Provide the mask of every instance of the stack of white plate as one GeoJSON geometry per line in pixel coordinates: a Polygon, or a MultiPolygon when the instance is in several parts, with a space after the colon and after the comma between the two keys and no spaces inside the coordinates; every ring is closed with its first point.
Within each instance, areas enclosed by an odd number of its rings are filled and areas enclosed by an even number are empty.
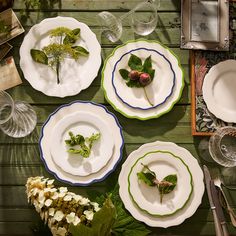
{"type": "Polygon", "coordinates": [[[141,120],[145,120],[158,117],[170,111],[176,102],[180,99],[184,85],[183,72],[178,59],[171,50],[156,41],[150,41],[142,39],[140,40],[130,41],[116,48],[110,56],[106,60],[102,72],[102,83],[106,98],[113,107],[115,109],[127,117],[132,118],[136,118],[141,120]],[[125,80],[123,80],[119,72],[120,69],[127,69],[129,72],[128,62],[131,55],[132,54],[136,55],[144,61],[147,57],[151,56],[152,62],[152,66],[155,71],[154,79],[150,84],[145,87],[146,91],[153,106],[150,105],[145,97],[144,91],[140,88],[128,87],[125,80]]]}
{"type": "Polygon", "coordinates": [[[43,126],[40,139],[40,148],[41,158],[44,162],[46,167],[50,173],[54,174],[56,178],[64,182],[75,185],[84,186],[88,185],[92,183],[104,180],[115,168],[122,157],[122,151],[124,142],[123,139],[121,126],[115,116],[111,113],[102,105],[84,101],[75,101],[75,102],[61,106],[56,111],[51,114],[43,126]],[[89,157],[85,158],[78,154],[72,154],[68,152],[68,145],[66,145],[65,140],[70,139],[69,134],[70,130],[75,135],[79,134],[85,137],[89,137],[94,134],[100,133],[100,138],[93,143],[89,157]]]}
{"type": "Polygon", "coordinates": [[[130,154],[122,167],[119,177],[119,182],[120,188],[119,192],[122,200],[127,210],[138,220],[143,222],[152,227],[164,227],[164,228],[180,224],[187,218],[193,215],[200,204],[204,191],[203,173],[196,159],[185,149],[169,142],[158,142],[145,144],[135,151],[130,154]],[[157,187],[152,187],[139,180],[137,174],[143,170],[145,164],[151,169],[151,171],[155,172],[157,179],[161,180],[168,175],[177,174],[177,184],[173,191],[164,195],[162,202],[160,200],[160,194],[157,187]]]}

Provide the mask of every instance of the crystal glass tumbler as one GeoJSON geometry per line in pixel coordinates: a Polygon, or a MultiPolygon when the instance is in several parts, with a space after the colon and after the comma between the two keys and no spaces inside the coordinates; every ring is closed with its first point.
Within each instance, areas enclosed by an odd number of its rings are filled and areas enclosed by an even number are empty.
{"type": "Polygon", "coordinates": [[[154,2],[146,1],[148,2],[144,2],[138,5],[131,15],[131,22],[133,30],[136,34],[144,36],[151,34],[155,29],[157,25],[158,18],[157,11],[157,7],[155,3],[154,2]]]}
{"type": "Polygon", "coordinates": [[[31,133],[34,129],[36,125],[37,121],[37,117],[35,112],[32,107],[28,104],[24,102],[20,101],[16,101],[14,102],[12,98],[8,93],[4,91],[0,91],[0,129],[7,135],[16,138],[24,137],[31,133]]]}
{"type": "Polygon", "coordinates": [[[224,127],[218,128],[216,132],[211,137],[209,143],[209,150],[210,154],[215,161],[219,164],[226,167],[232,167],[236,166],[236,127],[226,126],[224,127]]]}
{"type": "Polygon", "coordinates": [[[157,23],[158,17],[157,10],[160,6],[160,0],[146,0],[141,2],[128,12],[124,14],[117,18],[113,13],[107,11],[103,11],[98,14],[98,20],[101,24],[103,33],[106,38],[112,42],[118,41],[122,35],[123,27],[122,23],[125,18],[131,17],[130,21],[132,26],[133,31],[137,34],[145,36],[151,33],[155,30],[157,23]]]}

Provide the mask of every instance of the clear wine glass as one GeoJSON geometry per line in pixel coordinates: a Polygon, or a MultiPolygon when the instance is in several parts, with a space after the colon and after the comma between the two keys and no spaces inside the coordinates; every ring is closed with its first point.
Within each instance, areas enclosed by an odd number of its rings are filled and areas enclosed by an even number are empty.
{"type": "Polygon", "coordinates": [[[16,101],[14,102],[12,98],[8,93],[4,91],[0,91],[0,128],[3,132],[9,136],[16,138],[24,137],[31,133],[34,129],[36,125],[37,121],[37,117],[35,112],[31,106],[29,104],[22,101],[16,101]]]}
{"type": "Polygon", "coordinates": [[[231,126],[226,126],[224,127],[218,128],[216,132],[211,136],[209,143],[209,150],[210,154],[215,161],[219,164],[226,167],[231,167],[236,166],[236,128],[231,126]]]}
{"type": "Polygon", "coordinates": [[[98,14],[98,18],[102,27],[103,33],[111,42],[115,42],[119,40],[122,34],[123,29],[122,25],[122,21],[128,17],[131,16],[131,21],[134,32],[140,35],[147,35],[151,33],[155,30],[157,23],[158,18],[157,14],[157,10],[160,6],[160,0],[147,0],[138,4],[138,5],[128,12],[124,14],[118,18],[110,12],[106,11],[103,11],[98,14]]]}

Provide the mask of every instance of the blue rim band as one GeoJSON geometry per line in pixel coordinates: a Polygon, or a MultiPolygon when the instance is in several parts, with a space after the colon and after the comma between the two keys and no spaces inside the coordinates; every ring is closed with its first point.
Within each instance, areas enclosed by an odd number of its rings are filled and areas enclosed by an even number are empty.
{"type": "Polygon", "coordinates": [[[123,103],[132,108],[137,109],[144,110],[148,110],[153,109],[165,103],[167,100],[172,94],[175,86],[176,76],[171,63],[166,57],[166,56],[162,54],[156,50],[154,49],[150,49],[142,47],[141,48],[133,49],[127,52],[121,56],[119,60],[115,63],[112,73],[112,85],[117,96],[123,103]],[[114,75],[118,64],[124,57],[125,56],[135,51],[139,51],[137,50],[143,50],[150,51],[154,52],[158,54],[166,60],[170,67],[171,71],[172,71],[174,76],[173,79],[173,84],[171,88],[170,92],[164,100],[156,105],[151,107],[145,108],[140,107],[136,106],[133,106],[128,103],[122,99],[122,98],[117,91],[116,87],[114,83],[114,79],[115,77],[114,75]]]}
{"type": "Polygon", "coordinates": [[[54,175],[56,179],[63,182],[73,186],[86,186],[90,185],[94,183],[100,182],[107,178],[107,176],[111,174],[114,171],[121,160],[122,158],[124,143],[124,138],[122,132],[122,128],[116,116],[112,113],[103,105],[95,103],[90,101],[85,101],[77,100],[72,102],[58,107],[55,111],[51,113],[43,125],[41,129],[39,141],[39,145],[40,157],[44,164],[46,169],[49,173],[54,175]],[[90,182],[86,183],[73,183],[69,181],[62,179],[53,171],[50,170],[46,162],[46,160],[44,157],[41,145],[42,140],[44,136],[44,129],[47,124],[54,115],[61,109],[65,107],[68,107],[76,103],[86,103],[90,104],[103,108],[105,111],[107,113],[113,117],[116,123],[120,130],[120,133],[122,141],[119,151],[119,157],[114,166],[111,170],[106,173],[103,177],[99,179],[100,178],[95,179],[90,182]]]}

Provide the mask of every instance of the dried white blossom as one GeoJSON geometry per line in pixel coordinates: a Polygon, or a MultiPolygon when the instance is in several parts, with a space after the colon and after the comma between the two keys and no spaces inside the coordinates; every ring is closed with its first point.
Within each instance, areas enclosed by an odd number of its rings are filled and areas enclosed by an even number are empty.
{"type": "Polygon", "coordinates": [[[45,202],[45,206],[49,207],[52,203],[53,201],[51,199],[47,199],[45,202]]]}
{"type": "Polygon", "coordinates": [[[63,199],[65,201],[71,201],[72,200],[72,196],[67,194],[63,199]]]}
{"type": "Polygon", "coordinates": [[[91,202],[91,203],[94,207],[95,212],[99,211],[101,208],[100,208],[98,203],[94,202],[91,202]]]}
{"type": "Polygon", "coordinates": [[[58,192],[54,192],[54,193],[51,197],[51,199],[55,200],[59,198],[59,196],[58,192]]]}
{"type": "Polygon", "coordinates": [[[88,205],[90,201],[89,200],[88,198],[83,198],[78,202],[82,205],[88,205]]]}
{"type": "Polygon", "coordinates": [[[92,221],[94,213],[92,212],[94,211],[90,211],[86,210],[83,212],[87,219],[91,221],[92,221]]]}
{"type": "Polygon", "coordinates": [[[73,222],[75,217],[75,213],[73,212],[72,212],[66,216],[67,223],[69,223],[69,224],[73,222]]]}
{"type": "Polygon", "coordinates": [[[60,187],[59,189],[60,193],[67,193],[68,191],[67,187],[60,187]]]}
{"type": "Polygon", "coordinates": [[[74,195],[73,198],[76,202],[80,201],[82,198],[82,196],[78,195],[74,195]]]}
{"type": "Polygon", "coordinates": [[[57,221],[61,221],[63,219],[64,215],[62,211],[61,210],[57,210],[59,211],[56,211],[55,215],[52,217],[57,221]]]}
{"type": "Polygon", "coordinates": [[[28,179],[26,184],[28,201],[32,203],[41,217],[44,222],[47,223],[53,235],[54,236],[69,236],[68,230],[70,223],[75,225],[82,224],[88,225],[93,220],[94,213],[100,210],[98,203],[89,201],[89,199],[68,191],[67,187],[63,187],[55,188],[53,185],[54,180],[50,180],[46,178],[40,177],[32,177],[28,179]]]}
{"type": "Polygon", "coordinates": [[[81,222],[80,218],[77,216],[76,215],[73,222],[72,222],[75,226],[81,222]]]}
{"type": "Polygon", "coordinates": [[[55,212],[55,209],[53,208],[49,208],[48,212],[49,210],[49,216],[54,216],[55,212]]]}

